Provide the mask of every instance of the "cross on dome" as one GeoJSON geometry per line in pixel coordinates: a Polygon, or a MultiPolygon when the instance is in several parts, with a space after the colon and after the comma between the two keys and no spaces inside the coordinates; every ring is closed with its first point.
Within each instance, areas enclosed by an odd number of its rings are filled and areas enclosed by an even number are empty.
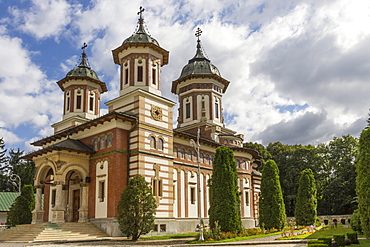
{"type": "Polygon", "coordinates": [[[195,33],[195,35],[198,39],[199,40],[200,40],[199,36],[200,37],[202,33],[202,31],[198,26],[198,28],[195,33]]]}

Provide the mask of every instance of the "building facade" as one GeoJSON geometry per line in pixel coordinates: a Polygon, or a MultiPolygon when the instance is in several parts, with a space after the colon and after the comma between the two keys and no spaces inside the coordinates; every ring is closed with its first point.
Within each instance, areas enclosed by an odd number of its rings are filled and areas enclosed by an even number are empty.
{"type": "Polygon", "coordinates": [[[184,66],[178,79],[172,82],[172,92],[178,96],[179,105],[177,127],[174,128],[172,111],[176,103],[161,96],[161,67],[168,64],[169,52],[161,47],[156,40],[145,31],[141,10],[137,30],[118,47],[112,51],[114,63],[120,65],[120,95],[106,103],[110,112],[100,117],[100,95],[107,91],[107,86],[88,65],[84,46],[80,64],[68,73],[65,78],[57,82],[64,94],[63,120],[54,124],[54,135],[44,138],[32,144],[41,148],[25,157],[34,160],[36,167],[34,184],[36,189],[36,204],[33,213],[33,223],[50,222],[92,222],[112,236],[121,236],[116,219],[118,201],[130,178],[138,174],[142,175],[151,186],[158,205],[156,215],[155,228],[151,234],[168,234],[194,231],[199,221],[200,216],[208,221],[209,193],[208,181],[212,174],[212,164],[217,146],[227,146],[233,150],[238,173],[241,196],[241,214],[244,227],[253,227],[257,225],[258,211],[258,199],[261,174],[255,170],[260,164],[260,157],[256,151],[243,147],[243,136],[225,127],[223,116],[222,98],[230,82],[222,77],[219,71],[204,54],[199,37],[200,33],[198,28],[197,35],[196,55],[184,66]],[[199,132],[199,157],[200,171],[198,184],[198,155],[190,140],[197,140],[199,132]],[[197,193],[200,187],[202,203],[198,203],[197,193]]]}

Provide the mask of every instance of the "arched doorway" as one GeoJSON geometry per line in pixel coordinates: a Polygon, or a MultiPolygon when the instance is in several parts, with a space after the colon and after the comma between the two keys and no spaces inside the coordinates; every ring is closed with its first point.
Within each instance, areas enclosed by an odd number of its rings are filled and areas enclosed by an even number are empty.
{"type": "Polygon", "coordinates": [[[66,210],[67,212],[66,217],[66,221],[69,222],[78,222],[79,220],[79,211],[81,204],[81,188],[80,184],[82,181],[79,174],[74,171],[71,171],[67,174],[66,179],[66,210]]]}

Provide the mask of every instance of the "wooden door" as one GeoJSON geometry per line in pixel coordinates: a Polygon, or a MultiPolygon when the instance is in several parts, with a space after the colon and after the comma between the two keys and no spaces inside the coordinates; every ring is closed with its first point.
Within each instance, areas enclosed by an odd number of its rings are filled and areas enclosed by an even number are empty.
{"type": "Polygon", "coordinates": [[[78,222],[79,218],[79,211],[78,211],[80,207],[80,189],[76,190],[73,190],[73,217],[72,221],[74,222],[78,222]]]}

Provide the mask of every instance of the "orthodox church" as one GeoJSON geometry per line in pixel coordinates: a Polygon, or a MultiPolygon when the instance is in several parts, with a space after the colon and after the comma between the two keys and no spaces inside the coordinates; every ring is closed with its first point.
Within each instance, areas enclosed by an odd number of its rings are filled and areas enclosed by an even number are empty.
{"type": "Polygon", "coordinates": [[[100,97],[108,90],[105,82],[101,81],[88,64],[84,46],[80,64],[57,83],[64,94],[63,120],[52,125],[54,131],[53,135],[37,141],[32,144],[41,148],[25,156],[36,163],[34,182],[36,190],[36,202],[32,220],[33,224],[45,222],[92,222],[111,236],[121,236],[116,218],[118,201],[130,178],[138,174],[143,175],[150,186],[157,202],[156,221],[152,234],[168,234],[194,231],[201,217],[207,224],[209,203],[209,192],[208,181],[212,175],[212,166],[216,147],[227,146],[233,150],[241,195],[241,213],[243,225],[247,228],[256,226],[258,217],[258,202],[261,174],[255,170],[260,164],[260,156],[256,151],[243,147],[244,136],[225,127],[223,116],[222,98],[228,87],[230,82],[222,77],[219,70],[204,54],[200,40],[200,29],[196,32],[197,40],[195,56],[184,66],[178,79],[173,81],[171,91],[178,96],[179,105],[177,127],[173,126],[173,109],[176,103],[161,96],[161,67],[169,63],[169,53],[145,29],[141,8],[137,29],[133,35],[124,40],[122,44],[112,51],[114,63],[120,66],[119,96],[105,103],[110,112],[100,117],[100,97]]]}

